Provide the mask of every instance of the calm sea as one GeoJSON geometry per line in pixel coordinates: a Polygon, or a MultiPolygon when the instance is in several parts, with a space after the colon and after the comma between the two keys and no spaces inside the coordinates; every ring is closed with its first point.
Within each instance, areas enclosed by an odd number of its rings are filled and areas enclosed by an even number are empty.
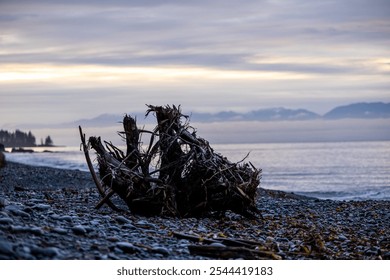
{"type": "MultiPolygon", "coordinates": [[[[261,187],[268,189],[281,190],[323,199],[346,200],[360,200],[373,199],[390,200],[390,141],[384,142],[355,142],[321,143],[244,144],[212,145],[215,151],[221,153],[232,161],[240,161],[250,152],[249,156],[245,161],[250,161],[257,167],[262,168],[263,174],[261,181],[261,187]]],[[[45,148],[36,148],[36,153],[24,154],[6,153],[7,160],[38,166],[49,166],[58,168],[87,170],[84,155],[78,147],[59,147],[50,149],[52,153],[42,153],[45,148]]]]}

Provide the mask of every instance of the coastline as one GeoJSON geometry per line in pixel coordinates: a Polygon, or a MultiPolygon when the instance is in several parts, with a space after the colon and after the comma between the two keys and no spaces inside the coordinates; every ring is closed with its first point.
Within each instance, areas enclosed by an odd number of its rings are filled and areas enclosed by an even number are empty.
{"type": "Polygon", "coordinates": [[[315,199],[284,192],[259,189],[257,208],[261,211],[262,219],[252,220],[231,212],[218,217],[192,218],[144,217],[132,215],[120,200],[115,200],[115,204],[126,211],[117,213],[105,206],[98,210],[93,209],[100,199],[89,173],[81,171],[29,166],[8,161],[6,168],[0,169],[0,259],[210,259],[214,259],[219,257],[196,254],[191,248],[209,246],[230,248],[225,242],[241,240],[256,243],[256,250],[265,253],[255,258],[298,259],[390,259],[390,213],[390,201],[336,201],[315,199]]]}

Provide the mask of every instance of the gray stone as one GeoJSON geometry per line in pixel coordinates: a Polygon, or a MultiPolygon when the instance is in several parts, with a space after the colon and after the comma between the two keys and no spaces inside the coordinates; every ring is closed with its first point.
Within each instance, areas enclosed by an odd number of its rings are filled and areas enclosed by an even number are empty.
{"type": "Polygon", "coordinates": [[[370,249],[368,250],[367,250],[363,253],[367,256],[376,256],[378,255],[378,251],[377,250],[370,249]]]}
{"type": "Polygon", "coordinates": [[[30,228],[29,228],[28,232],[29,232],[35,235],[42,235],[44,233],[42,229],[38,227],[32,227],[30,228]]]}
{"type": "Polygon", "coordinates": [[[119,240],[118,236],[108,236],[106,239],[111,242],[118,242],[119,240]]]}
{"type": "Polygon", "coordinates": [[[60,234],[66,234],[68,231],[65,229],[60,227],[56,227],[51,230],[54,232],[60,234]]]}
{"type": "Polygon", "coordinates": [[[131,253],[129,254],[140,252],[140,249],[136,247],[132,244],[128,242],[118,242],[117,241],[116,246],[124,252],[127,253],[131,253]]]}
{"type": "Polygon", "coordinates": [[[221,247],[227,247],[223,244],[218,242],[214,242],[212,243],[208,246],[221,247]]]}
{"type": "Polygon", "coordinates": [[[42,199],[33,198],[29,200],[30,202],[34,204],[43,203],[46,201],[42,199]]]}
{"type": "Polygon", "coordinates": [[[138,228],[136,227],[132,224],[124,224],[122,227],[122,229],[127,230],[135,230],[138,228]]]}
{"type": "Polygon", "coordinates": [[[17,248],[15,254],[17,257],[17,259],[31,260],[36,259],[36,257],[32,255],[31,256],[31,251],[30,247],[26,246],[22,246],[21,248],[17,248]]]}
{"type": "Polygon", "coordinates": [[[386,252],[382,254],[384,255],[381,257],[385,260],[390,260],[390,252],[386,252]]]}
{"type": "Polygon", "coordinates": [[[170,254],[169,250],[164,247],[157,246],[152,248],[152,252],[157,253],[164,255],[168,255],[170,254]]]}
{"type": "Polygon", "coordinates": [[[90,222],[91,225],[96,226],[97,226],[101,223],[100,220],[96,219],[92,220],[90,222]]]}
{"type": "Polygon", "coordinates": [[[338,238],[340,241],[344,241],[348,239],[347,238],[345,235],[341,234],[338,236],[338,238]]]}
{"type": "Polygon", "coordinates": [[[8,256],[13,254],[14,253],[13,248],[13,243],[7,242],[9,241],[1,240],[0,241],[0,254],[8,256]]]}
{"type": "Polygon", "coordinates": [[[85,228],[81,225],[77,225],[71,228],[74,233],[78,235],[85,235],[87,232],[85,228]]]}
{"type": "Polygon", "coordinates": [[[38,247],[34,247],[32,248],[31,249],[31,253],[36,256],[42,256],[52,258],[56,257],[60,255],[61,255],[60,251],[58,248],[54,247],[48,247],[44,248],[38,247]]]}
{"type": "Polygon", "coordinates": [[[118,231],[118,232],[122,230],[118,227],[116,226],[109,226],[108,229],[114,231],[118,231]]]}
{"type": "Polygon", "coordinates": [[[117,222],[121,224],[128,224],[131,223],[129,224],[133,223],[128,219],[123,216],[117,216],[116,219],[117,222]]]}
{"type": "Polygon", "coordinates": [[[30,214],[27,213],[27,212],[17,209],[11,209],[10,212],[15,216],[19,216],[21,217],[30,219],[31,218],[30,214]]]}
{"type": "Polygon", "coordinates": [[[108,256],[109,259],[116,260],[121,260],[121,258],[117,256],[113,253],[109,253],[108,256]]]}
{"type": "Polygon", "coordinates": [[[66,215],[62,216],[61,216],[57,219],[64,221],[71,222],[73,220],[72,216],[66,215]]]}
{"type": "Polygon", "coordinates": [[[43,230],[41,228],[37,227],[19,226],[11,226],[11,231],[15,233],[31,233],[35,235],[41,235],[43,234],[43,230]]]}
{"type": "Polygon", "coordinates": [[[32,207],[34,210],[43,211],[48,210],[52,207],[50,205],[46,204],[45,204],[39,203],[41,204],[37,204],[32,207]]]}
{"type": "Polygon", "coordinates": [[[138,221],[135,225],[138,227],[146,229],[150,229],[155,228],[155,225],[152,224],[147,222],[148,221],[143,220],[139,220],[141,221],[138,221]]]}
{"type": "Polygon", "coordinates": [[[0,218],[0,224],[11,224],[13,223],[13,219],[5,217],[4,218],[0,218]]]}
{"type": "Polygon", "coordinates": [[[8,200],[2,197],[0,197],[0,208],[2,208],[9,205],[10,204],[8,200]]]}

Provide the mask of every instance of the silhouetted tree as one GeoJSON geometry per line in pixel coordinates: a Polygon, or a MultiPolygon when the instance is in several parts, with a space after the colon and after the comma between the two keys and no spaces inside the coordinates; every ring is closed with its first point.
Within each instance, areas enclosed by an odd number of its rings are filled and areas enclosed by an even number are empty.
{"type": "Polygon", "coordinates": [[[50,136],[47,136],[45,140],[45,146],[53,146],[53,142],[50,136]]]}
{"type": "Polygon", "coordinates": [[[36,142],[35,144],[36,139],[34,135],[30,131],[27,133],[17,130],[13,133],[7,131],[1,130],[0,131],[0,143],[1,143],[6,147],[29,147],[36,146],[36,142]]]}

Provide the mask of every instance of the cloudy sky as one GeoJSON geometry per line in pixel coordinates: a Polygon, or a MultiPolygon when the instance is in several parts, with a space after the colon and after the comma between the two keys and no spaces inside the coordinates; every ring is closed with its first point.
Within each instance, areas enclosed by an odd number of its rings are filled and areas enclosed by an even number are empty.
{"type": "Polygon", "coordinates": [[[20,123],[61,123],[83,118],[91,118],[103,113],[118,114],[145,111],[145,104],[181,104],[184,111],[209,112],[227,110],[245,111],[271,107],[306,108],[321,114],[338,105],[362,101],[390,101],[390,1],[386,0],[241,0],[192,1],[176,0],[110,0],[82,1],[74,0],[60,1],[38,0],[0,0],[0,126],[10,127],[20,123]]]}

